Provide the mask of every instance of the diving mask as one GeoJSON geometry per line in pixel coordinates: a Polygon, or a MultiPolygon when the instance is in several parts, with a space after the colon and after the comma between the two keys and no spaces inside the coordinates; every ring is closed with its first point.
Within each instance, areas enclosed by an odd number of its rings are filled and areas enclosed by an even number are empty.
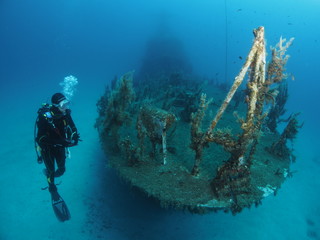
{"type": "Polygon", "coordinates": [[[70,102],[66,99],[62,101],[58,104],[55,104],[55,105],[61,112],[65,112],[68,108],[69,110],[70,102]]]}

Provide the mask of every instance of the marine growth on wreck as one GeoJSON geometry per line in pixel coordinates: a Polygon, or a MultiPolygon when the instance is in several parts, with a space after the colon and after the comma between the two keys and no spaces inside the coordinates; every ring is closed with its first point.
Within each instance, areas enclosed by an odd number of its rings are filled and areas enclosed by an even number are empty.
{"type": "Polygon", "coordinates": [[[267,63],[263,26],[253,30],[254,40],[245,62],[231,86],[212,81],[205,81],[187,71],[188,63],[181,60],[177,61],[160,56],[150,59],[146,58],[143,68],[150,70],[138,73],[128,72],[119,78],[115,78],[97,103],[99,115],[96,124],[103,149],[108,158],[109,165],[116,169],[121,177],[150,196],[158,200],[163,207],[173,207],[179,209],[186,209],[196,213],[204,213],[218,210],[231,211],[234,215],[247,207],[258,206],[263,198],[271,194],[275,195],[287,177],[291,177],[290,165],[295,159],[292,148],[288,148],[287,143],[295,138],[300,126],[297,119],[298,114],[294,113],[288,118],[282,132],[278,130],[278,124],[286,111],[285,106],[288,96],[285,67],[289,57],[286,53],[293,40],[280,39],[279,43],[271,50],[270,59],[267,63]],[[157,65],[162,66],[160,62],[171,62],[170,67],[156,68],[147,67],[157,65]]]}

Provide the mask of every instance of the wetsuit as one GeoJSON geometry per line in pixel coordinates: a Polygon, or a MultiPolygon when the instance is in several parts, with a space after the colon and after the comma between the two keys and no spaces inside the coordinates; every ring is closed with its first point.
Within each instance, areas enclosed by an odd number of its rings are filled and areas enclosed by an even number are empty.
{"type": "Polygon", "coordinates": [[[47,170],[46,173],[50,192],[56,191],[56,187],[54,183],[54,178],[62,175],[65,171],[66,151],[66,147],[77,145],[79,136],[75,125],[70,114],[72,112],[68,109],[65,113],[60,112],[60,111],[57,107],[51,106],[47,111],[43,111],[39,113],[39,117],[37,121],[38,132],[36,140],[41,149],[41,155],[45,164],[47,170]],[[57,170],[55,170],[55,162],[57,165],[57,170]]]}

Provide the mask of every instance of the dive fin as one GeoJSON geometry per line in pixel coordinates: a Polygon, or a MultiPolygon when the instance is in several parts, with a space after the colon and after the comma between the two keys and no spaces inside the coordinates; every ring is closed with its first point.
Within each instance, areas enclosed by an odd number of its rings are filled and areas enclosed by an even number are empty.
{"type": "Polygon", "coordinates": [[[63,199],[62,198],[59,194],[58,192],[53,192],[51,193],[52,201],[52,206],[55,214],[58,220],[62,222],[69,220],[70,220],[71,216],[67,206],[63,199]]]}

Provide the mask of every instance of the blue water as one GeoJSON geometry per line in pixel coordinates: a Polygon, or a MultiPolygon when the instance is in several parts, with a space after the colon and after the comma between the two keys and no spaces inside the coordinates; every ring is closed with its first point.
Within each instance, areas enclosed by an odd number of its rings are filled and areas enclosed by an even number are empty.
{"type": "Polygon", "coordinates": [[[114,1],[90,0],[57,0],[53,1],[33,0],[0,0],[0,104],[2,115],[0,119],[1,128],[0,149],[0,239],[110,239],[115,240],[130,239],[153,240],[176,239],[201,240],[226,239],[320,239],[320,182],[319,178],[320,162],[319,93],[320,57],[320,2],[316,0],[274,0],[264,1],[232,0],[218,1],[200,0],[196,1],[186,0],[120,0],[114,1]],[[305,124],[294,143],[297,160],[291,169],[298,172],[283,185],[276,197],[270,196],[264,200],[262,206],[245,210],[237,216],[223,213],[213,213],[202,216],[162,209],[154,202],[121,181],[113,170],[105,167],[106,159],[100,148],[97,134],[93,126],[97,115],[95,104],[112,78],[131,70],[138,70],[144,55],[146,43],[158,34],[159,26],[165,26],[166,34],[170,34],[180,40],[193,67],[193,72],[204,77],[231,82],[240,69],[252,43],[252,30],[260,25],[265,27],[268,46],[275,46],[281,35],[285,38],[295,37],[294,43],[287,53],[291,55],[286,70],[293,75],[295,80],[289,80],[289,90],[288,113],[301,112],[299,120],[305,124]],[[41,173],[43,166],[37,164],[33,146],[33,126],[39,104],[49,100],[53,93],[61,90],[60,82],[71,73],[78,78],[79,85],[72,102],[73,117],[84,141],[72,151],[72,157],[67,163],[67,170],[58,189],[69,205],[72,216],[71,221],[63,223],[57,222],[52,211],[48,192],[39,190],[47,184],[41,173]]]}

